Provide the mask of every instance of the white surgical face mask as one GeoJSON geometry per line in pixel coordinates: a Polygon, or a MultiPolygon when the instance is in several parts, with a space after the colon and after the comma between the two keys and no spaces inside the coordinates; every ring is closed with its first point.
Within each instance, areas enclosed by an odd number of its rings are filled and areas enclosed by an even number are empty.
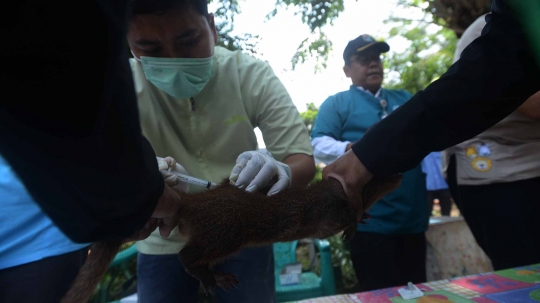
{"type": "Polygon", "coordinates": [[[139,59],[134,55],[135,59],[141,62],[147,80],[168,94],[176,98],[189,98],[199,94],[209,81],[213,75],[214,65],[214,56],[206,58],[165,58],[147,57],[143,56],[139,59]]]}

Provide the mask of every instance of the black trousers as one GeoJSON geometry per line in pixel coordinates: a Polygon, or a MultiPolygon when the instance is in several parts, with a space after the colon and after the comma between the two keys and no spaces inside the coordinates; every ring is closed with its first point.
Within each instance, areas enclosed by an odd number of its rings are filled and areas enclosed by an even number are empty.
{"type": "Polygon", "coordinates": [[[424,233],[416,234],[394,235],[388,235],[375,233],[357,232],[351,243],[351,257],[360,287],[360,291],[366,291],[397,286],[406,285],[408,282],[419,283],[426,281],[426,239],[424,233]]]}
{"type": "Polygon", "coordinates": [[[457,180],[456,162],[455,155],[451,155],[448,165],[447,172],[447,177],[446,181],[455,204],[460,210],[461,212],[460,205],[458,189],[457,180]]]}
{"type": "Polygon", "coordinates": [[[48,258],[22,265],[0,270],[0,303],[59,303],[64,295],[68,291],[80,268],[83,264],[87,255],[88,247],[74,252],[48,258]]]}
{"type": "Polygon", "coordinates": [[[532,264],[540,263],[540,177],[513,182],[474,186],[458,186],[458,191],[460,202],[460,209],[477,242],[491,260],[495,270],[498,270],[532,264]]]}
{"type": "Polygon", "coordinates": [[[427,203],[428,201],[429,209],[432,210],[433,208],[435,198],[439,200],[439,204],[441,208],[441,215],[446,216],[450,216],[452,205],[452,197],[450,193],[450,190],[446,189],[442,189],[444,190],[427,191],[427,203]]]}

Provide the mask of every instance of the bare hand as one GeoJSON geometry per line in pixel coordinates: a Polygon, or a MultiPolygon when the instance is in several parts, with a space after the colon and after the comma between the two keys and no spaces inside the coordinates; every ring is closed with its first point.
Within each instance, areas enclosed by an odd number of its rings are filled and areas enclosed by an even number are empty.
{"type": "Polygon", "coordinates": [[[179,221],[178,212],[180,208],[181,204],[181,199],[175,190],[165,184],[164,191],[156,207],[152,216],[152,219],[158,219],[158,223],[160,234],[164,238],[168,237],[174,228],[178,225],[179,221]]]}
{"type": "Polygon", "coordinates": [[[156,207],[152,216],[142,229],[136,231],[133,235],[128,238],[124,239],[124,243],[143,240],[149,237],[154,230],[159,227],[160,235],[165,238],[169,236],[172,231],[178,224],[178,213],[181,201],[180,198],[175,190],[169,186],[165,184],[164,191],[156,207]]]}
{"type": "Polygon", "coordinates": [[[399,187],[401,182],[401,175],[395,175],[375,180],[372,175],[351,150],[323,169],[323,179],[333,178],[341,182],[346,195],[350,200],[359,202],[362,206],[358,211],[357,218],[359,223],[364,216],[364,212],[370,208],[375,202],[379,200],[385,195],[399,187]]]}
{"type": "Polygon", "coordinates": [[[158,227],[159,223],[159,219],[153,218],[151,218],[146,224],[143,228],[137,231],[131,236],[123,240],[124,243],[132,242],[137,241],[143,240],[149,237],[152,232],[158,227]]]}
{"type": "MultiPolygon", "coordinates": [[[[357,201],[362,203],[362,193],[363,189],[373,176],[365,167],[351,150],[349,151],[332,163],[324,168],[323,173],[323,179],[327,180],[330,177],[340,181],[347,196],[351,201],[357,201]]],[[[361,211],[357,215],[359,222],[363,214],[363,209],[367,209],[367,207],[363,206],[361,211]]]]}

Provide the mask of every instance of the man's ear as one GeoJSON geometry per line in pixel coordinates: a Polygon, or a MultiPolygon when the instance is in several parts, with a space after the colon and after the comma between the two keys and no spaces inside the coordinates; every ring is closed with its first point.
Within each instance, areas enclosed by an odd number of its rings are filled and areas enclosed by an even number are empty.
{"type": "Polygon", "coordinates": [[[389,193],[396,189],[401,185],[402,177],[400,174],[378,179],[373,179],[364,187],[363,192],[363,210],[366,211],[377,201],[379,200],[389,193]]]}
{"type": "Polygon", "coordinates": [[[346,65],[343,67],[343,70],[347,78],[350,78],[349,71],[350,73],[350,67],[346,65]]]}
{"type": "Polygon", "coordinates": [[[217,30],[215,24],[214,18],[214,14],[213,13],[209,13],[208,16],[208,21],[212,34],[214,38],[214,44],[217,44],[218,40],[218,35],[217,30]]]}

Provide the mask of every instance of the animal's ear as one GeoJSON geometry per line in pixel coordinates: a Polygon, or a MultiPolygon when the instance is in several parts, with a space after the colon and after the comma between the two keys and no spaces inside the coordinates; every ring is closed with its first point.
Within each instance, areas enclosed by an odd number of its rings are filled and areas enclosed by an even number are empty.
{"type": "Polygon", "coordinates": [[[398,174],[383,178],[379,179],[373,179],[364,187],[363,192],[363,211],[367,211],[375,202],[379,200],[387,194],[398,188],[401,184],[402,176],[398,174]]]}

